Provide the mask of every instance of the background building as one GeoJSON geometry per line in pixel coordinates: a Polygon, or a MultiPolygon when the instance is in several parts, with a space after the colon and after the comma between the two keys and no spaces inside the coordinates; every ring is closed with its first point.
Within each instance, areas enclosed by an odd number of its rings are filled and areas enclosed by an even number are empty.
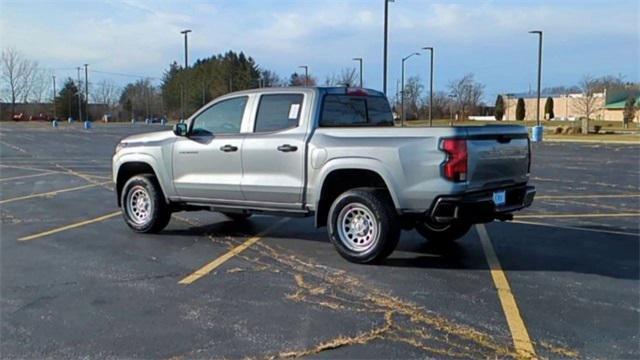
{"type": "MultiPolygon", "coordinates": [[[[640,91],[634,90],[619,90],[607,92],[594,93],[592,107],[595,109],[590,118],[594,120],[619,121],[623,121],[623,113],[626,100],[631,96],[636,97],[636,109],[640,104],[640,91]]],[[[548,114],[545,114],[545,104],[548,97],[552,97],[554,104],[554,119],[559,120],[576,120],[585,116],[584,94],[580,93],[572,93],[558,94],[542,93],[540,103],[540,116],[542,120],[549,120],[548,114]]],[[[537,95],[527,93],[525,94],[513,94],[503,95],[505,102],[505,120],[515,120],[516,107],[518,98],[523,98],[525,105],[525,120],[536,120],[536,115],[537,95]]],[[[640,122],[640,111],[638,108],[633,122],[640,122]]]]}

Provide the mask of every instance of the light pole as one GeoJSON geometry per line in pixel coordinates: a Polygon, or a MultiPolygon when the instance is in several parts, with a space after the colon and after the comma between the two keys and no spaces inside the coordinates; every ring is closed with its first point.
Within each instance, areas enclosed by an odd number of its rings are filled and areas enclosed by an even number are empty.
{"type": "MultiPolygon", "coordinates": [[[[184,35],[184,69],[186,70],[188,67],[188,33],[193,31],[189,29],[182,30],[180,33],[184,35]]],[[[187,88],[186,83],[186,76],[187,75],[183,76],[181,96],[181,120],[184,120],[185,112],[185,101],[187,88]]]]}
{"type": "Polygon", "coordinates": [[[401,110],[402,114],[401,115],[401,127],[405,126],[404,125],[405,118],[405,108],[404,104],[405,92],[405,84],[404,86],[405,78],[405,61],[413,56],[419,56],[420,54],[416,52],[402,58],[401,84],[401,110]]]}
{"type": "Polygon", "coordinates": [[[540,108],[541,86],[541,75],[542,67],[541,69],[542,61],[542,50],[543,32],[538,30],[528,32],[532,34],[539,34],[538,59],[538,66],[537,89],[537,104],[536,113],[537,123],[537,127],[540,127],[540,108]]]}
{"type": "Polygon", "coordinates": [[[384,0],[384,34],[383,57],[383,91],[386,96],[387,92],[387,79],[388,59],[387,61],[388,55],[388,6],[389,2],[393,2],[395,0],[384,0]]]}
{"type": "Polygon", "coordinates": [[[433,93],[433,79],[434,57],[434,48],[432,47],[423,47],[423,50],[429,50],[430,52],[430,85],[429,106],[429,126],[432,127],[432,115],[433,93]]]}
{"type": "Polygon", "coordinates": [[[308,66],[304,65],[298,67],[300,68],[304,68],[305,70],[304,86],[307,87],[308,87],[308,66]]]}
{"type": "Polygon", "coordinates": [[[353,58],[354,61],[358,61],[359,63],[359,78],[360,88],[364,87],[363,86],[363,59],[361,58],[353,58]]]}
{"type": "Polygon", "coordinates": [[[81,86],[80,77],[80,67],[77,67],[77,76],[78,86],[76,90],[77,90],[78,102],[78,112],[79,110],[78,117],[78,121],[82,121],[82,95],[80,87],[81,86]]]}
{"type": "Polygon", "coordinates": [[[56,113],[56,79],[55,75],[52,75],[53,83],[53,114],[54,120],[57,118],[56,113]]]}
{"type": "Polygon", "coordinates": [[[84,64],[85,74],[85,98],[87,102],[85,110],[85,114],[86,120],[87,122],[89,120],[89,116],[88,112],[89,108],[88,86],[88,64],[84,64]]]}

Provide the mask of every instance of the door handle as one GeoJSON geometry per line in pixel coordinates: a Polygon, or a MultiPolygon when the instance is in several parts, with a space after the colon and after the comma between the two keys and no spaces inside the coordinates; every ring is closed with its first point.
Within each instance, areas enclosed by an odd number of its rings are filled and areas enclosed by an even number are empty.
{"type": "Polygon", "coordinates": [[[277,147],[277,150],[283,152],[293,152],[297,151],[297,147],[288,144],[284,144],[277,147]]]}
{"type": "Polygon", "coordinates": [[[232,145],[226,144],[228,145],[221,146],[220,149],[221,151],[226,152],[234,152],[238,150],[238,147],[232,145]]]}

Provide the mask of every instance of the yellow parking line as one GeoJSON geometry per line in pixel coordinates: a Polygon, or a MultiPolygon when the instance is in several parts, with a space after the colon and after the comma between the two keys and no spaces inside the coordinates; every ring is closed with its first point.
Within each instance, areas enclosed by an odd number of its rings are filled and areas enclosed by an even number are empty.
{"type": "Polygon", "coordinates": [[[492,277],[509,327],[516,352],[519,357],[529,359],[537,357],[536,353],[519,310],[505,273],[502,269],[486,229],[483,224],[477,224],[476,229],[479,236],[492,277]]]}
{"type": "Polygon", "coordinates": [[[601,194],[597,195],[556,195],[558,196],[550,195],[536,196],[535,198],[536,200],[545,199],[570,199],[574,198],[578,199],[601,198],[621,198],[636,197],[640,197],[640,194],[601,194]]]}
{"type": "Polygon", "coordinates": [[[34,174],[25,175],[10,177],[4,178],[0,178],[0,182],[15,180],[18,180],[28,178],[44,176],[46,175],[59,174],[59,172],[55,171],[49,171],[51,172],[46,172],[34,174]]]}
{"type": "Polygon", "coordinates": [[[178,283],[182,285],[188,285],[205,276],[230,259],[248,248],[252,245],[261,240],[264,235],[275,228],[279,226],[288,220],[287,218],[283,218],[270,226],[266,229],[255,236],[251,237],[241,244],[219,257],[205,265],[181,280],[178,283]]]}
{"type": "Polygon", "coordinates": [[[54,196],[60,193],[68,192],[73,191],[85,189],[98,186],[104,185],[110,183],[111,181],[106,182],[90,184],[71,188],[62,189],[44,193],[39,193],[18,197],[8,199],[0,201],[0,204],[3,204],[16,201],[29,199],[33,198],[50,196],[54,196]]]}
{"type": "Polygon", "coordinates": [[[56,228],[35,234],[19,238],[18,241],[26,241],[35,239],[47,236],[64,231],[80,227],[112,218],[121,214],[121,210],[95,218],[64,226],[56,228]]]}
{"type": "Polygon", "coordinates": [[[576,218],[609,217],[633,217],[640,216],[640,212],[630,212],[628,213],[594,213],[572,214],[540,214],[522,215],[518,215],[514,216],[515,219],[519,219],[552,218],[576,218]]]}

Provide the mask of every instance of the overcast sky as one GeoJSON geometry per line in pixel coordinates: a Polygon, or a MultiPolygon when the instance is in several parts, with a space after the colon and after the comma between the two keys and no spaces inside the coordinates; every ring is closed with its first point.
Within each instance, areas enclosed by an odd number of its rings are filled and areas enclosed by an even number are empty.
{"type": "MultiPolygon", "coordinates": [[[[229,50],[242,51],[254,58],[258,64],[287,77],[301,65],[308,65],[311,73],[321,80],[344,67],[355,66],[352,57],[363,57],[365,62],[365,86],[382,89],[383,0],[273,0],[150,1],[138,0],[83,1],[16,1],[0,0],[0,43],[17,49],[43,66],[54,68],[58,77],[75,76],[75,67],[88,62],[92,70],[159,77],[171,61],[183,62],[183,40],[180,29],[193,29],[189,39],[190,61],[229,50]]],[[[640,81],[640,0],[619,1],[453,1],[397,0],[390,5],[389,91],[395,92],[402,57],[425,46],[434,46],[436,50],[435,88],[445,90],[448,82],[470,72],[486,85],[486,99],[492,99],[498,92],[516,92],[535,87],[536,75],[537,38],[526,31],[536,29],[544,30],[543,87],[576,84],[583,75],[623,74],[628,81],[640,81]]],[[[419,75],[427,86],[429,57],[425,54],[407,61],[406,76],[419,75]]],[[[122,84],[135,79],[109,74],[110,79],[122,84]]],[[[106,74],[90,73],[95,80],[106,74]]]]}

